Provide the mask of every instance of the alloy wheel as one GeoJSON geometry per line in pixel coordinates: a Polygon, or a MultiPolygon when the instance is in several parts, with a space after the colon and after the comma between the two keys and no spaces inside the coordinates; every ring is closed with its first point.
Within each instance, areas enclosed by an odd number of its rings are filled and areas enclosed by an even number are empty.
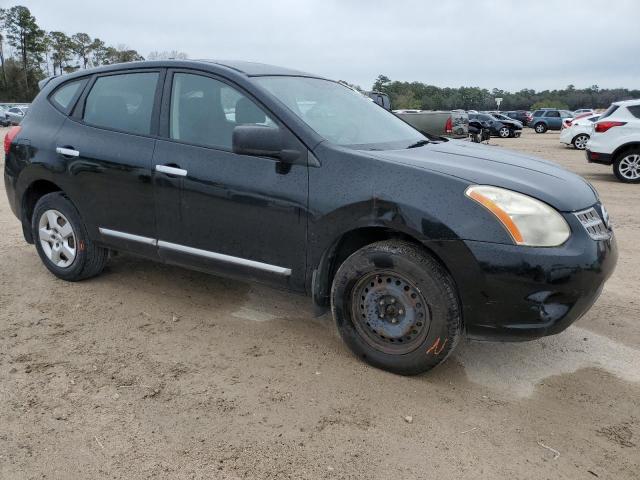
{"type": "Polygon", "coordinates": [[[587,141],[588,143],[589,137],[586,135],[580,135],[574,139],[574,145],[577,149],[582,150],[586,149],[587,141]]]}
{"type": "Polygon", "coordinates": [[[509,128],[506,127],[502,127],[499,131],[499,135],[501,138],[505,138],[509,137],[510,133],[510,132],[509,128]]]}
{"type": "Polygon", "coordinates": [[[626,179],[635,181],[640,179],[640,154],[634,153],[626,156],[619,162],[618,169],[620,175],[626,179]]]}
{"type": "Polygon", "coordinates": [[[431,318],[429,309],[425,299],[420,291],[412,282],[395,272],[389,271],[369,274],[360,279],[352,291],[352,298],[353,322],[356,329],[367,343],[372,347],[385,353],[398,354],[408,353],[416,349],[424,340],[428,334],[431,318]]]}
{"type": "Polygon", "coordinates": [[[43,252],[51,263],[60,268],[66,268],[70,266],[76,257],[77,246],[75,233],[71,224],[63,214],[57,210],[50,209],[45,211],[41,216],[39,221],[38,230],[39,239],[43,252]]]}
{"type": "Polygon", "coordinates": [[[535,131],[538,133],[544,133],[545,128],[543,124],[538,124],[537,126],[536,124],[535,131]]]}

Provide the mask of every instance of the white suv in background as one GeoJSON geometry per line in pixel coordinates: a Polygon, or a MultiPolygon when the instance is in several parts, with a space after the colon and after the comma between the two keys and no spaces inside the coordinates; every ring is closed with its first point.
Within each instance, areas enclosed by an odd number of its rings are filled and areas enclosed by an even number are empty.
{"type": "Polygon", "coordinates": [[[586,155],[589,162],[613,165],[613,172],[620,181],[628,183],[640,183],[640,99],[615,102],[600,117],[597,122],[593,124],[593,130],[586,147],[586,155]]]}
{"type": "Polygon", "coordinates": [[[567,145],[573,145],[576,149],[585,150],[593,128],[593,123],[599,119],[600,115],[598,114],[588,114],[578,118],[563,120],[563,127],[560,134],[560,142],[567,145]]]}

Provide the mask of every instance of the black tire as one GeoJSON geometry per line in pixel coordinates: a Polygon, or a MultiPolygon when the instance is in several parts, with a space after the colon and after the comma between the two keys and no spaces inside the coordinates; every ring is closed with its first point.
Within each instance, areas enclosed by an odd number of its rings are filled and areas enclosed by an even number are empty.
{"type": "Polygon", "coordinates": [[[576,149],[581,150],[585,150],[586,148],[586,144],[589,139],[590,138],[588,134],[579,134],[574,137],[572,141],[572,144],[576,149]]]}
{"type": "Polygon", "coordinates": [[[547,127],[544,123],[540,122],[536,124],[535,123],[534,129],[536,133],[542,134],[546,132],[547,131],[547,127]]]}
{"type": "Polygon", "coordinates": [[[640,148],[632,148],[634,149],[629,149],[617,155],[616,159],[613,165],[613,171],[618,180],[625,183],[631,183],[633,184],[640,183],[640,148]]]}
{"type": "Polygon", "coordinates": [[[414,375],[430,370],[444,361],[456,347],[462,332],[462,318],[455,285],[449,274],[435,259],[419,246],[403,241],[389,240],[370,244],[353,253],[339,268],[334,278],[331,294],[332,313],[341,337],[354,354],[375,367],[403,375],[414,375]],[[394,311],[387,318],[381,319],[395,305],[394,311]],[[393,329],[404,332],[396,335],[387,333],[393,329]]]}
{"type": "Polygon", "coordinates": [[[77,210],[70,200],[61,192],[55,192],[43,196],[38,201],[34,209],[32,220],[32,232],[36,249],[42,261],[49,271],[59,278],[69,281],[80,281],[97,275],[102,272],[108,260],[109,254],[108,249],[99,246],[89,239],[85,226],[77,210]],[[49,258],[40,239],[40,222],[49,210],[58,212],[67,220],[73,231],[73,243],[75,256],[68,266],[61,267],[55,264],[53,260],[49,258]]]}

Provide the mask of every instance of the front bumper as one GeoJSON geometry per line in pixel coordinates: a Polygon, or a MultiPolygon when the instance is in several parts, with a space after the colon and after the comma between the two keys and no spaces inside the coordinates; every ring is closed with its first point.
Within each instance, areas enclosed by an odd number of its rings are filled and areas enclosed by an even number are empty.
{"type": "Polygon", "coordinates": [[[467,335],[471,338],[486,340],[509,341],[528,340],[561,332],[587,312],[601,293],[604,283],[614,271],[618,255],[615,237],[605,240],[593,241],[573,214],[565,214],[572,230],[572,237],[563,246],[550,248],[527,247],[472,241],[461,242],[445,260],[457,284],[463,309],[463,319],[467,335]]]}

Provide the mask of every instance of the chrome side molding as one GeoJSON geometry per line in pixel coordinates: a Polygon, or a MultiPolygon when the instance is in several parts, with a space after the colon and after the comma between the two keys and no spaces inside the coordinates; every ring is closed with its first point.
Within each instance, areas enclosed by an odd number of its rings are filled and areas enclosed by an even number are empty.
{"type": "Polygon", "coordinates": [[[219,253],[164,241],[110,229],[99,227],[99,232],[103,235],[115,238],[118,238],[141,243],[180,252],[211,259],[223,262],[252,268],[284,276],[289,276],[293,273],[291,269],[261,262],[219,253]]]}
{"type": "Polygon", "coordinates": [[[277,266],[265,263],[247,259],[223,254],[191,247],[159,240],[157,243],[159,248],[164,248],[220,261],[233,264],[244,266],[261,270],[276,274],[287,276],[290,276],[292,272],[291,269],[277,266]]]}
{"type": "Polygon", "coordinates": [[[137,242],[155,246],[157,245],[157,240],[152,238],[127,233],[109,229],[100,227],[99,230],[102,235],[118,238],[124,239],[137,242]]]}

